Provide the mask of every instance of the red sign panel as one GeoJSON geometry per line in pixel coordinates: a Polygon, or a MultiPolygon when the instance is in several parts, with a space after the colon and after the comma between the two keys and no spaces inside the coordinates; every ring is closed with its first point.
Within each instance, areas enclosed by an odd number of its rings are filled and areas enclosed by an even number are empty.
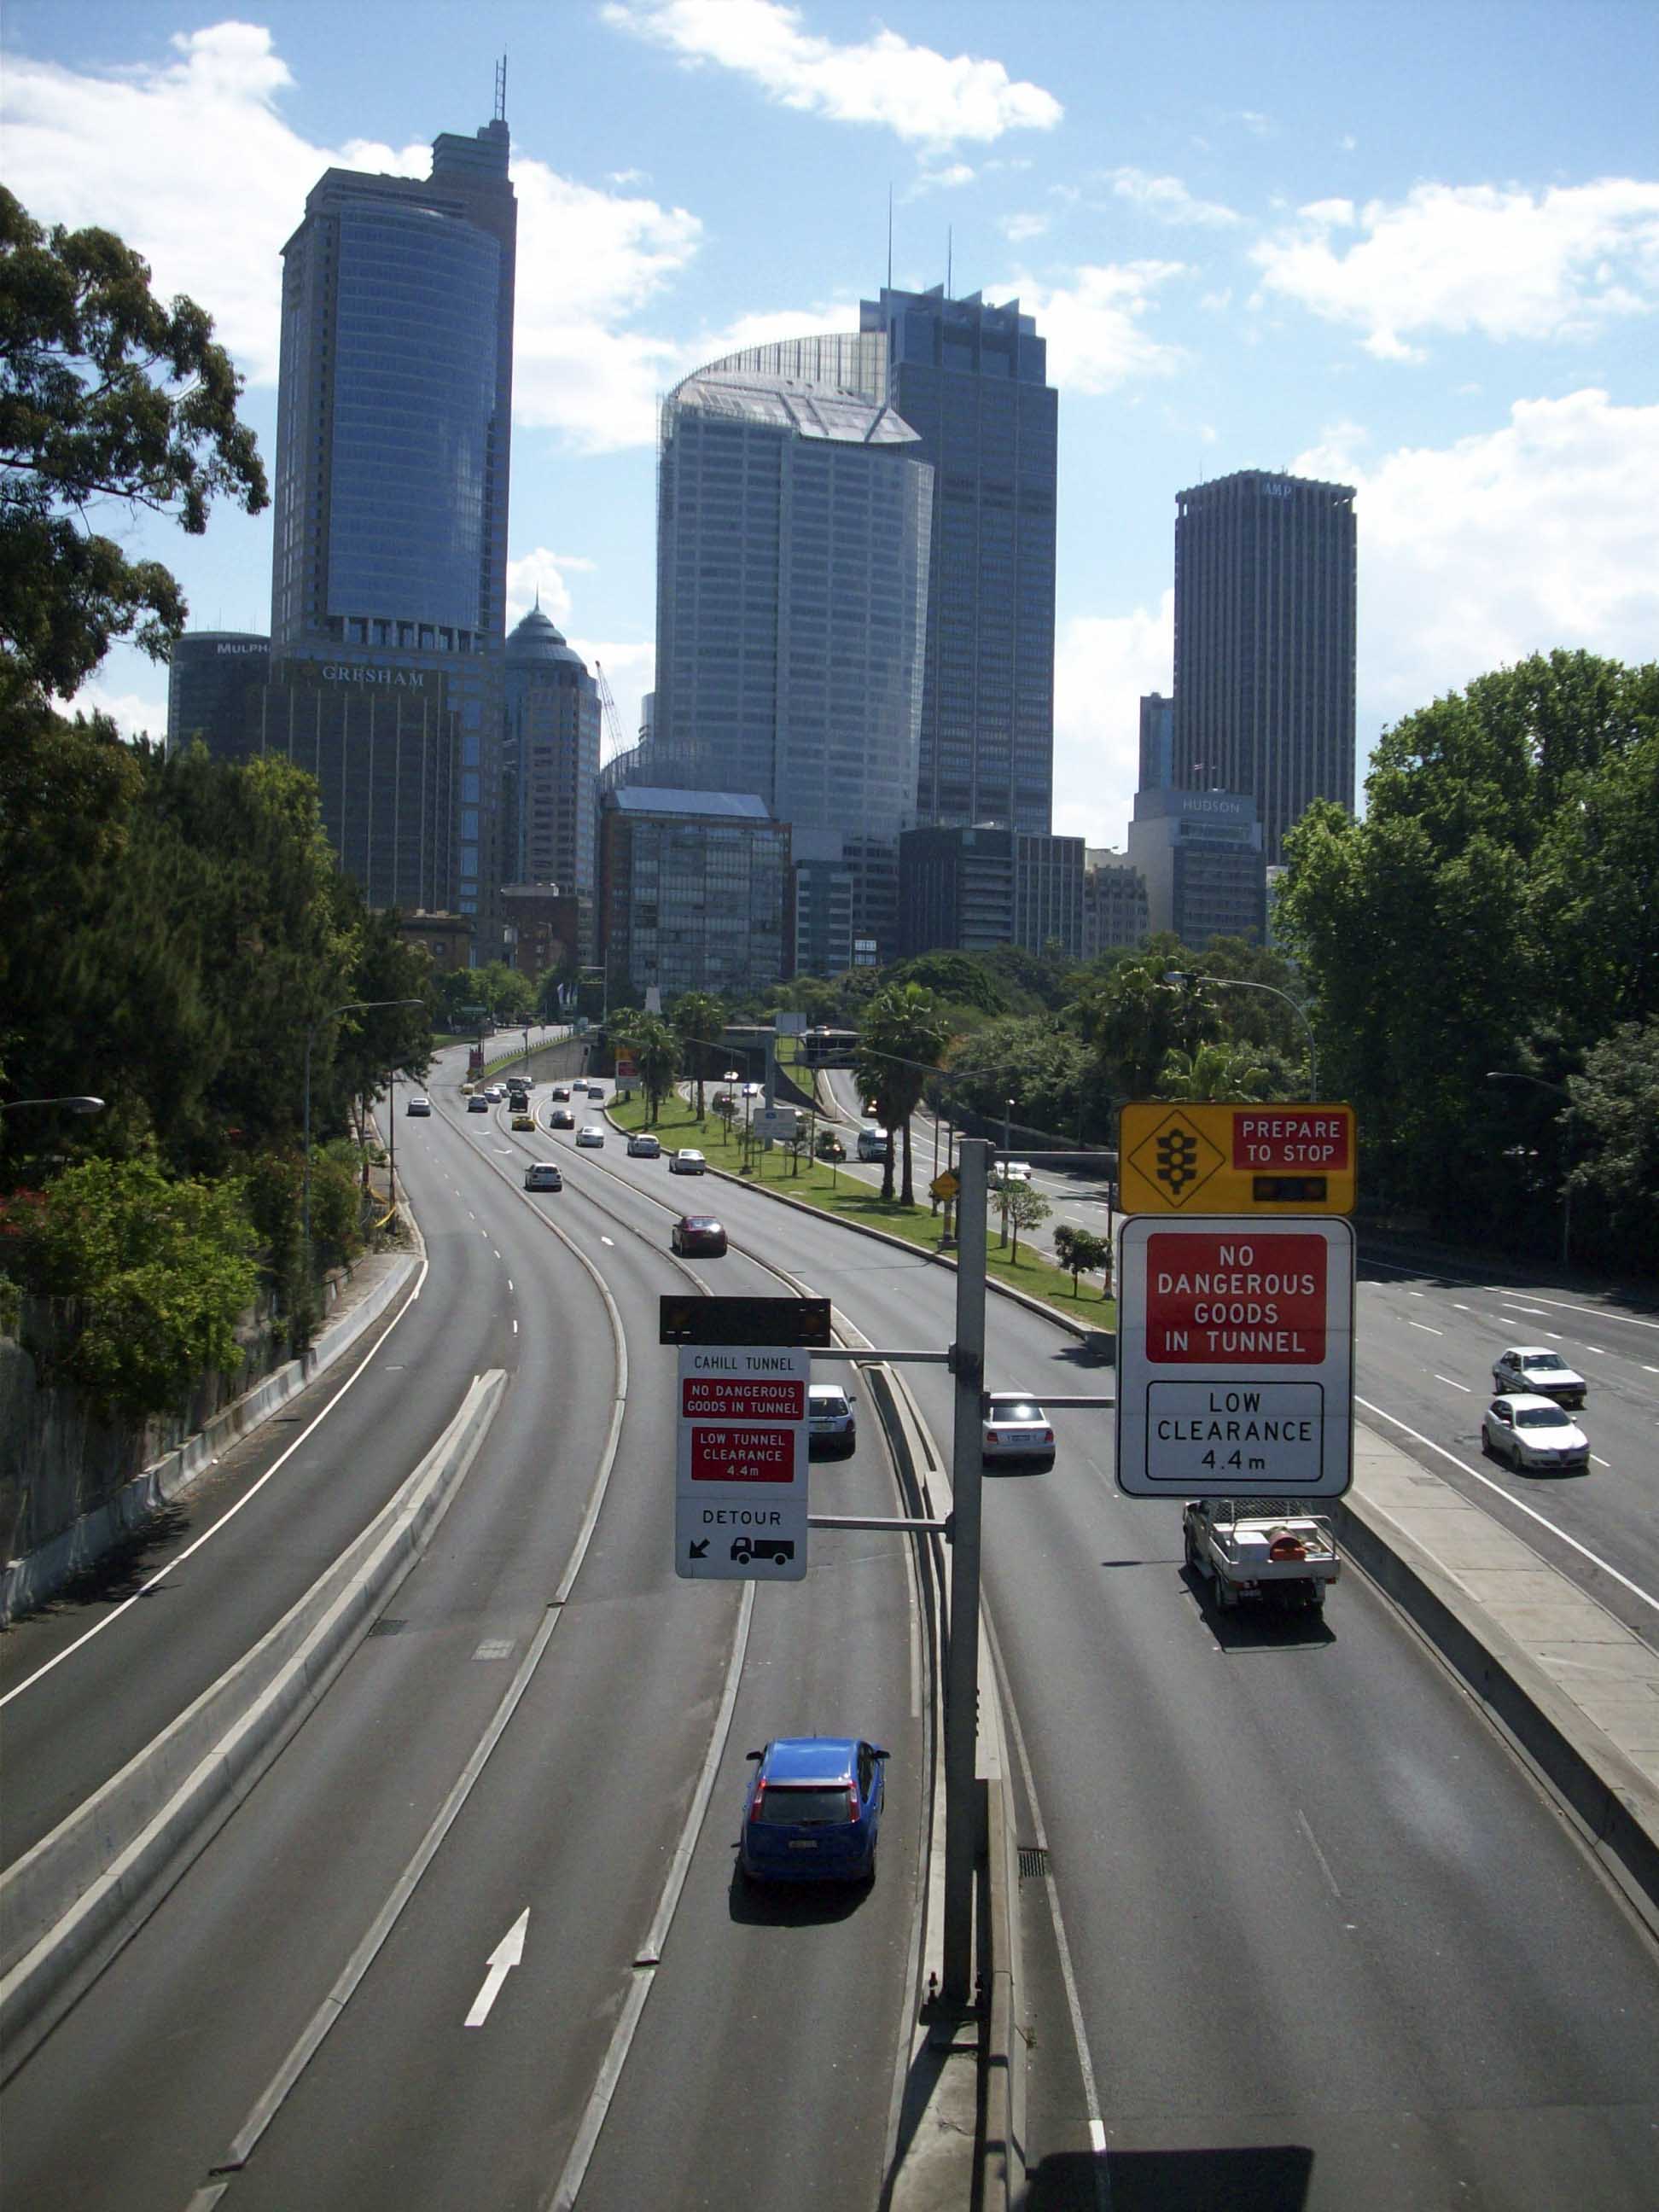
{"type": "Polygon", "coordinates": [[[731,1420],[750,1419],[780,1420],[805,1419],[806,1410],[806,1383],[789,1377],[775,1380],[750,1376],[696,1376],[684,1378],[682,1412],[687,1417],[731,1420]]]}
{"type": "Polygon", "coordinates": [[[1154,1364],[1209,1364],[1222,1359],[1236,1360],[1249,1367],[1319,1364],[1326,1358],[1328,1243],[1322,1237],[1285,1232],[1242,1233],[1230,1227],[1214,1235],[1152,1234],[1147,1243],[1146,1360],[1154,1364]]]}
{"type": "Polygon", "coordinates": [[[757,1426],[732,1427],[700,1426],[690,1431],[690,1480],[728,1485],[774,1482],[787,1485],[793,1482],[797,1430],[757,1426]]]}
{"type": "Polygon", "coordinates": [[[1258,1111],[1235,1109],[1232,1127],[1233,1167],[1257,1171],[1291,1169],[1342,1170],[1350,1166],[1350,1115],[1305,1109],[1267,1109],[1258,1111]]]}

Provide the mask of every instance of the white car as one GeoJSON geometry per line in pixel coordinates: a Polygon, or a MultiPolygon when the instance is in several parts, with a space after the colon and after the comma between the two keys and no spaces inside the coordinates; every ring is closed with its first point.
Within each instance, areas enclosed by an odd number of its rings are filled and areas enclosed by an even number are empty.
{"type": "Polygon", "coordinates": [[[1030,1164],[1023,1161],[1012,1160],[998,1164],[994,1171],[994,1180],[999,1184],[1030,1183],[1033,1171],[1030,1164]]]}
{"type": "Polygon", "coordinates": [[[489,1104],[498,1104],[502,1103],[505,1095],[502,1086],[498,1084],[491,1084],[486,1086],[483,1095],[489,1104]]]}
{"type": "Polygon", "coordinates": [[[997,1392],[990,1395],[988,1409],[981,1424],[981,1465],[1030,1462],[1041,1468],[1053,1468],[1055,1451],[1055,1434],[1040,1403],[1026,1392],[997,1392]]]}
{"type": "Polygon", "coordinates": [[[1588,1471],[1589,1459],[1589,1438],[1562,1407],[1549,1398],[1532,1394],[1512,1394],[1495,1397],[1482,1418],[1482,1440],[1485,1449],[1518,1469],[1577,1468],[1588,1471]]]}
{"type": "Polygon", "coordinates": [[[820,1449],[829,1455],[850,1456],[856,1449],[856,1419],[852,1403],[852,1394],[842,1383],[810,1383],[808,1409],[809,1453],[820,1449]]]}
{"type": "Polygon", "coordinates": [[[551,1163],[532,1162],[526,1167],[523,1186],[529,1190],[543,1189],[558,1191],[563,1188],[562,1172],[556,1164],[551,1163]]]}
{"type": "Polygon", "coordinates": [[[759,1098],[763,1095],[763,1085],[755,1082],[745,1082],[742,1086],[741,1096],[749,1098],[759,1098]]]}
{"type": "Polygon", "coordinates": [[[605,1130],[599,1124],[587,1123],[580,1127],[575,1139],[575,1144],[580,1147],[600,1148],[605,1144],[605,1130]]]}
{"type": "Polygon", "coordinates": [[[430,1098],[419,1094],[410,1097],[406,1104],[406,1115],[410,1116],[430,1117],[432,1111],[430,1098]]]}
{"type": "Polygon", "coordinates": [[[646,1132],[637,1132],[629,1137],[627,1146],[628,1156],[654,1159],[659,1157],[661,1150],[659,1140],[655,1134],[646,1132]]]}
{"type": "Polygon", "coordinates": [[[1506,1349],[1492,1364],[1492,1389],[1498,1393],[1523,1393],[1548,1398],[1566,1407],[1579,1408],[1584,1404],[1587,1389],[1584,1378],[1565,1363],[1557,1352],[1548,1347],[1517,1346],[1506,1349]]]}
{"type": "Polygon", "coordinates": [[[700,1151],[691,1148],[684,1148],[669,1156],[669,1172],[681,1174],[702,1174],[706,1172],[707,1164],[704,1154],[700,1151]]]}

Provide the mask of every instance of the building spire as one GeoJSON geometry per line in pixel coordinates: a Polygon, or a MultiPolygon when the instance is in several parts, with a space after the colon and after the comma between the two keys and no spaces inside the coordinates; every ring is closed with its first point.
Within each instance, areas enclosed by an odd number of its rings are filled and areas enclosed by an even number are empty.
{"type": "Polygon", "coordinates": [[[495,68],[495,119],[505,122],[507,58],[505,51],[495,68]]]}
{"type": "Polygon", "coordinates": [[[890,291],[892,285],[893,211],[893,187],[890,180],[887,219],[887,289],[890,291]]]}

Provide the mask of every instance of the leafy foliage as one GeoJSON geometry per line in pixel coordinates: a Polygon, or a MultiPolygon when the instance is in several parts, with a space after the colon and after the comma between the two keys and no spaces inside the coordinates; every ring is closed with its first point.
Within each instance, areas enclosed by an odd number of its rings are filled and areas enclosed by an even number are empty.
{"type": "Polygon", "coordinates": [[[170,1181],[150,1158],[119,1162],[94,1160],[70,1170],[55,1181],[22,1246],[22,1269],[32,1289],[73,1303],[80,1325],[61,1364],[64,1372],[113,1409],[136,1416],[162,1412],[177,1406],[199,1373],[232,1371],[241,1363],[234,1325],[254,1297],[253,1231],[238,1182],[170,1181]]]}
{"type": "Polygon", "coordinates": [[[1000,1183],[988,1194],[988,1203],[999,1208],[1002,1224],[1000,1242],[1007,1243],[1012,1228],[1012,1259],[1018,1260],[1020,1231],[1035,1229],[1050,1216],[1053,1208],[1048,1199],[1030,1183],[1018,1180],[1009,1180],[1000,1183]]]}
{"type": "Polygon", "coordinates": [[[183,630],[187,608],[175,580],[161,563],[130,561],[116,541],[85,527],[87,508],[103,499],[173,517],[188,534],[202,534],[212,500],[228,495],[251,514],[268,503],[264,474],[252,433],[236,419],[242,382],[202,308],[182,296],[166,307],[151,294],[149,264],[107,230],[45,230],[0,186],[0,672],[7,695],[72,694],[118,639],[130,636],[156,659],[183,630]]]}
{"type": "Polygon", "coordinates": [[[854,1073],[862,1091],[873,1097],[889,1137],[884,1158],[883,1198],[890,1201],[894,1194],[894,1140],[897,1132],[902,1152],[902,1202],[915,1202],[910,1118],[922,1097],[929,1068],[938,1066],[950,1038],[932,994],[915,983],[896,984],[872,999],[866,1007],[854,1073]]]}
{"type": "Polygon", "coordinates": [[[1056,1228],[1053,1240],[1056,1259],[1073,1276],[1075,1296],[1081,1273],[1103,1271],[1108,1279],[1101,1295],[1109,1295],[1112,1251],[1110,1241],[1103,1235],[1065,1222],[1056,1228]]]}
{"type": "Polygon", "coordinates": [[[1620,1264],[1659,1273],[1659,1014],[1643,1023],[1624,1023],[1587,1054],[1583,1074],[1570,1079],[1569,1135],[1586,1153],[1569,1177],[1575,1191],[1584,1193],[1596,1208],[1620,1264]]]}

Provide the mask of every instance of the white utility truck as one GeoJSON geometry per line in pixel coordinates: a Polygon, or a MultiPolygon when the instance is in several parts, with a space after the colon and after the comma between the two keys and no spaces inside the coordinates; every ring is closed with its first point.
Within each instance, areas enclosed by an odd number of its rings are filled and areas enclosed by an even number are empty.
{"type": "Polygon", "coordinates": [[[1329,1520],[1306,1511],[1303,1502],[1284,1498],[1257,1497],[1237,1499],[1209,1498],[1187,1501],[1183,1509],[1183,1531],[1187,1565],[1210,1579],[1218,1607],[1231,1609],[1245,1598],[1255,1598],[1291,1607],[1322,1607],[1326,1588],[1339,1577],[1340,1560],[1329,1520]]]}

